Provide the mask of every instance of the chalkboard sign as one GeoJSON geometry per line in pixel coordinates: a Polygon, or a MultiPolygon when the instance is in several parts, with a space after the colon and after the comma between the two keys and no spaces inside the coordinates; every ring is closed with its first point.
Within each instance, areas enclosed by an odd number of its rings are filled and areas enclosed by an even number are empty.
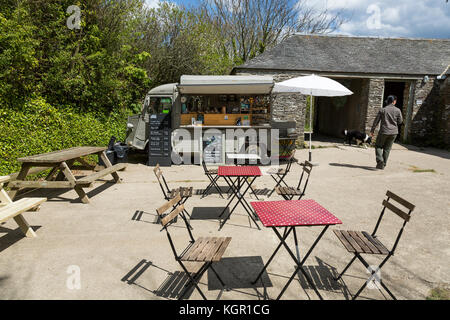
{"type": "Polygon", "coordinates": [[[149,121],[149,140],[148,144],[149,156],[148,166],[155,166],[157,163],[161,166],[171,166],[172,162],[171,157],[172,148],[171,150],[171,117],[170,113],[163,113],[159,114],[151,114],[149,121]]]}

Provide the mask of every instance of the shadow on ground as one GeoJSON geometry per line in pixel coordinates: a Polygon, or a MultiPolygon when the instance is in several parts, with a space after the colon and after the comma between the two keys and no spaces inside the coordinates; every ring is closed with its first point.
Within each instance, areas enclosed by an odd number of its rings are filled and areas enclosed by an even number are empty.
{"type": "Polygon", "coordinates": [[[229,214],[229,209],[225,207],[194,207],[191,214],[191,220],[219,220],[224,218],[228,216],[229,214]],[[220,216],[224,209],[226,209],[224,215],[220,216]]]}
{"type": "MultiPolygon", "coordinates": [[[[326,263],[322,260],[316,257],[317,265],[310,265],[304,266],[304,270],[309,277],[312,281],[314,285],[318,290],[322,290],[330,292],[338,293],[342,293],[343,297],[347,300],[351,299],[351,295],[347,287],[343,281],[336,281],[335,278],[337,278],[339,274],[336,268],[326,263]]],[[[304,290],[309,289],[313,289],[306,279],[302,272],[299,271],[297,274],[297,279],[304,290]]],[[[308,295],[306,291],[304,292],[308,295]]]]}
{"type": "MultiPolygon", "coordinates": [[[[224,290],[232,290],[262,298],[266,298],[266,288],[273,286],[267,273],[265,271],[258,283],[252,284],[264,265],[261,256],[251,256],[247,257],[242,257],[224,258],[220,261],[212,265],[226,285],[224,289],[214,273],[209,268],[207,274],[207,290],[201,288],[205,295],[207,291],[218,290],[220,291],[217,298],[219,299],[224,290]],[[255,293],[240,291],[238,291],[244,289],[254,289],[255,293]],[[262,294],[256,289],[265,288],[262,294]]],[[[135,285],[159,297],[170,299],[178,299],[189,283],[189,278],[184,272],[180,271],[172,272],[157,266],[150,261],[143,259],[120,280],[130,285],[135,285]],[[166,272],[166,277],[162,283],[155,289],[150,289],[138,283],[138,279],[142,277],[149,268],[155,268],[166,272]]],[[[191,286],[184,295],[182,299],[189,299],[196,287],[191,286]]],[[[195,271],[190,276],[195,277],[195,271]]],[[[200,282],[201,286],[206,284],[200,282]]]]}
{"type": "MultiPolygon", "coordinates": [[[[46,197],[48,202],[65,202],[69,201],[71,203],[82,203],[77,194],[75,198],[71,198],[63,197],[62,195],[68,192],[74,190],[70,188],[65,188],[63,189],[25,189],[20,191],[14,200],[18,200],[24,197],[46,197]]],[[[108,180],[97,180],[96,183],[103,183],[96,186],[92,189],[83,189],[90,200],[95,199],[94,197],[106,190],[116,185],[115,183],[108,180]]]]}
{"type": "Polygon", "coordinates": [[[341,167],[351,168],[358,169],[362,169],[370,171],[376,171],[378,170],[374,167],[364,166],[355,165],[351,164],[337,163],[329,163],[330,166],[341,167]]]}
{"type": "MultiPolygon", "coordinates": [[[[0,234],[5,233],[6,234],[1,237],[0,238],[0,252],[4,251],[4,250],[13,245],[17,242],[25,238],[25,237],[20,228],[14,229],[12,229],[6,228],[0,225],[0,234]]],[[[37,232],[36,231],[42,227],[40,226],[32,226],[33,231],[37,232]]]]}

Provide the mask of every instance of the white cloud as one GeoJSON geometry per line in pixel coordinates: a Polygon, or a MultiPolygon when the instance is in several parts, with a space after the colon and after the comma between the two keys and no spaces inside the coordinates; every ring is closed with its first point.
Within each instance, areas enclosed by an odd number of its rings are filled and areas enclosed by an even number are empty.
{"type": "Polygon", "coordinates": [[[395,1],[387,0],[380,0],[376,1],[366,0],[301,0],[301,4],[320,10],[327,8],[332,13],[340,11],[349,21],[343,24],[335,33],[339,34],[369,36],[398,37],[446,38],[450,38],[450,4],[443,0],[399,0],[395,1]],[[373,20],[375,12],[367,9],[375,4],[379,9],[380,15],[379,28],[373,28],[373,20]]]}
{"type": "Polygon", "coordinates": [[[160,3],[160,1],[158,0],[145,0],[146,5],[150,8],[154,8],[159,7],[160,3]]]}

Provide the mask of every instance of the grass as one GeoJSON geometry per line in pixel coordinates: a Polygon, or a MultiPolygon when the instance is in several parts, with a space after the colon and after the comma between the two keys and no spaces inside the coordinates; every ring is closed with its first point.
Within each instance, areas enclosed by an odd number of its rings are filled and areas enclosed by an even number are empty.
{"type": "Polygon", "coordinates": [[[446,288],[441,288],[437,287],[439,288],[433,288],[430,292],[428,296],[427,295],[426,300],[450,300],[450,289],[446,288]]]}
{"type": "Polygon", "coordinates": [[[433,169],[414,169],[413,172],[415,173],[419,173],[430,172],[435,173],[437,172],[433,169]]]}
{"type": "Polygon", "coordinates": [[[433,169],[422,169],[415,166],[410,165],[409,171],[410,170],[414,173],[424,173],[428,172],[433,173],[438,173],[433,169]]]}

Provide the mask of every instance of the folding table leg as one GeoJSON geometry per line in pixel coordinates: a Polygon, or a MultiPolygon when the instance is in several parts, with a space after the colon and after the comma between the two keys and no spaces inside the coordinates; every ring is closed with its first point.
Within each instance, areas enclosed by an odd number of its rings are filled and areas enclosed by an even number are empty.
{"type": "MultiPolygon", "coordinates": [[[[246,191],[250,188],[252,190],[251,184],[253,183],[253,180],[249,183],[246,178],[242,178],[242,180],[246,182],[249,187],[244,193],[241,198],[245,201],[241,202],[241,204],[247,208],[247,210],[246,208],[247,213],[252,212],[253,214],[253,210],[251,207],[243,197],[244,194],[248,192],[246,191]]],[[[241,186],[242,188],[243,186],[243,182],[242,185],[241,184],[238,190],[238,193],[240,193],[241,186]]],[[[258,219],[258,218],[255,213],[252,215],[256,218],[254,219],[258,219]]],[[[254,179],[256,179],[255,177],[254,179]]],[[[256,197],[256,194],[255,195],[256,197]]]]}
{"type": "Polygon", "coordinates": [[[222,193],[220,187],[217,182],[219,180],[220,176],[216,175],[218,176],[214,177],[212,183],[213,181],[214,186],[217,190],[218,191],[220,196],[222,197],[220,198],[224,198],[222,193]]]}
{"type": "MultiPolygon", "coordinates": [[[[251,187],[251,186],[256,179],[255,177],[250,183],[247,182],[248,186],[241,195],[240,189],[243,187],[244,183],[241,183],[240,177],[239,179],[238,183],[238,187],[236,190],[236,196],[238,200],[237,202],[231,211],[230,216],[240,202],[242,205],[253,222],[254,222],[258,229],[260,229],[255,219],[256,218],[257,218],[253,211],[253,210],[247,202],[244,197],[245,195],[251,187]]],[[[241,178],[243,179],[245,180],[247,178],[241,178]]]]}
{"type": "MultiPolygon", "coordinates": [[[[219,216],[221,217],[224,213],[226,209],[227,208],[228,208],[234,199],[234,198],[238,197],[238,193],[241,191],[239,191],[242,186],[239,177],[234,181],[230,178],[229,178],[224,177],[224,178],[229,186],[233,193],[233,195],[231,199],[228,203],[226,207],[219,216]],[[238,182],[238,186],[236,186],[236,181],[238,182]],[[228,182],[228,178],[230,181],[231,182],[228,182]]],[[[247,203],[247,208],[249,208],[249,206],[247,203]]],[[[232,211],[234,211],[235,205],[232,211]]]]}
{"type": "Polygon", "coordinates": [[[300,256],[298,241],[296,232],[295,227],[293,231],[294,237],[294,242],[295,244],[297,257],[298,261],[301,261],[300,256]]]}
{"type": "Polygon", "coordinates": [[[207,195],[209,191],[212,187],[212,182],[210,182],[210,183],[205,189],[202,194],[201,198],[203,198],[207,195]]]}
{"type": "MultiPolygon", "coordinates": [[[[224,209],[219,216],[220,218],[224,214],[226,210],[229,206],[235,197],[235,182],[233,182],[230,178],[231,184],[228,180],[227,177],[224,177],[224,178],[227,183],[229,187],[229,192],[232,192],[233,195],[231,197],[232,197],[227,204],[224,209]]],[[[229,200],[231,198],[229,197],[228,197],[229,200]]]]}
{"type": "Polygon", "coordinates": [[[238,200],[237,202],[231,210],[229,214],[220,225],[219,230],[221,229],[234,211],[239,203],[242,205],[253,222],[254,222],[258,229],[260,229],[259,225],[258,225],[253,216],[254,214],[251,209],[249,212],[248,206],[249,207],[250,207],[244,198],[245,195],[251,186],[252,184],[256,179],[253,179],[248,185],[248,186],[242,194],[240,192],[241,187],[242,189],[243,183],[241,183],[241,177],[237,177],[238,182],[238,186],[233,189],[234,191],[234,195],[220,215],[221,216],[223,215],[226,210],[230,205],[234,199],[235,198],[239,199],[238,200]]]}
{"type": "MultiPolygon", "coordinates": [[[[233,191],[236,187],[235,184],[237,180],[238,182],[238,179],[234,180],[234,182],[230,177],[231,185],[229,183],[229,189],[227,193],[228,195],[228,199],[233,196],[233,191]]],[[[225,177],[223,178],[226,180],[228,180],[225,177]]]]}
{"type": "MultiPolygon", "coordinates": [[[[267,268],[270,263],[275,256],[278,251],[281,247],[282,246],[282,242],[280,242],[275,250],[272,255],[264,266],[262,270],[260,272],[257,277],[251,284],[255,284],[259,279],[267,268]]],[[[285,228],[283,235],[283,239],[285,240],[293,229],[292,227],[290,228],[285,228]]]]}
{"type": "MultiPolygon", "coordinates": [[[[251,187],[250,190],[251,188],[252,194],[254,194],[257,200],[261,200],[258,198],[258,196],[255,190],[251,187]]],[[[250,183],[246,180],[248,179],[245,179],[246,183],[248,184],[250,183]]],[[[255,179],[254,177],[253,179],[255,179]]]]}
{"type": "Polygon", "coordinates": [[[213,187],[218,191],[220,196],[223,198],[224,198],[219,186],[218,187],[217,181],[219,178],[219,176],[213,177],[212,176],[207,174],[208,177],[210,181],[210,183],[206,189],[204,190],[201,198],[205,197],[209,192],[212,188],[213,187]]]}
{"type": "Polygon", "coordinates": [[[276,229],[274,230],[278,237],[285,247],[288,252],[296,263],[297,267],[285,286],[282,290],[277,298],[279,300],[291,282],[294,278],[298,271],[301,271],[304,276],[311,287],[322,301],[323,299],[312,280],[303,268],[303,265],[310,254],[314,248],[320,240],[328,228],[330,226],[326,225],[309,250],[306,254],[302,261],[298,261],[286,243],[276,229]]]}

